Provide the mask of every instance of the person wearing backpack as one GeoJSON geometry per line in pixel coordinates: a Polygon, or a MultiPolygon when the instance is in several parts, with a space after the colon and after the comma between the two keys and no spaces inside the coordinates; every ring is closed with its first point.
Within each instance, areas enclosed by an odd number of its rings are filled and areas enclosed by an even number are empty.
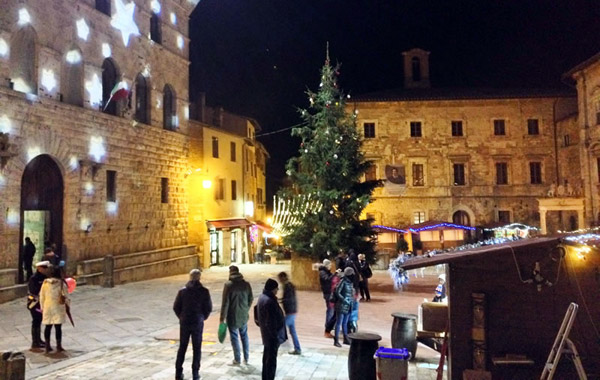
{"type": "Polygon", "coordinates": [[[361,296],[360,300],[370,302],[371,299],[369,289],[368,283],[368,279],[372,277],[372,271],[368,263],[365,258],[365,254],[358,254],[358,264],[360,276],[359,287],[361,296]]]}
{"type": "Polygon", "coordinates": [[[354,297],[354,292],[352,278],[355,274],[353,269],[350,267],[345,268],[340,282],[336,287],[334,292],[336,301],[336,305],[335,308],[337,321],[336,321],[334,341],[334,346],[340,347],[339,338],[340,326],[343,330],[343,344],[350,344],[348,337],[348,322],[354,297]]]}

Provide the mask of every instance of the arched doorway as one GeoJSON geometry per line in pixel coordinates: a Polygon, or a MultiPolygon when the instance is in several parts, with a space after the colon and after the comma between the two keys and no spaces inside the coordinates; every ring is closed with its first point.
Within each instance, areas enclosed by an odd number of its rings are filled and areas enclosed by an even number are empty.
{"type": "Polygon", "coordinates": [[[456,211],[453,215],[453,223],[468,226],[470,226],[470,218],[467,212],[460,210],[456,211]]]}
{"type": "MultiPolygon", "coordinates": [[[[48,241],[56,244],[57,249],[56,253],[62,257],[63,233],[63,208],[64,184],[61,171],[54,159],[48,155],[41,155],[36,157],[27,164],[22,177],[21,190],[21,216],[20,235],[22,247],[25,236],[29,236],[36,246],[36,256],[34,260],[41,258],[44,248],[44,242],[48,241]]],[[[19,269],[19,280],[23,281],[23,273],[19,269]]],[[[22,256],[20,255],[19,268],[22,269],[22,256]]]]}

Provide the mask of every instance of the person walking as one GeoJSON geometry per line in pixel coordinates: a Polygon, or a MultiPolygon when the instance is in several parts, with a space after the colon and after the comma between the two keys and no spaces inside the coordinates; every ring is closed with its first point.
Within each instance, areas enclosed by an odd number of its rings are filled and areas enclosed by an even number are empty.
{"type": "Polygon", "coordinates": [[[362,301],[366,300],[368,303],[371,300],[368,282],[368,279],[372,277],[372,271],[368,263],[364,254],[358,254],[358,267],[360,276],[359,287],[360,292],[361,296],[360,300],[362,301]]]}
{"type": "Polygon", "coordinates": [[[295,326],[295,321],[297,313],[297,300],[295,286],[289,280],[289,278],[286,272],[280,272],[278,275],[278,279],[283,288],[283,294],[282,303],[285,316],[285,323],[292,338],[294,349],[288,353],[294,355],[301,355],[301,349],[295,326]]]}
{"type": "Polygon", "coordinates": [[[354,270],[350,267],[344,268],[344,271],[340,283],[336,286],[335,291],[336,307],[335,305],[337,319],[335,329],[334,346],[340,347],[339,338],[340,326],[343,330],[343,344],[350,344],[348,337],[348,322],[354,297],[354,293],[352,281],[352,277],[354,274],[354,270]]]}
{"type": "Polygon", "coordinates": [[[249,343],[247,331],[248,329],[247,323],[249,318],[249,310],[253,301],[253,297],[251,285],[244,279],[237,266],[233,265],[229,267],[229,280],[224,286],[223,290],[220,317],[220,323],[226,322],[229,332],[234,355],[234,359],[232,365],[240,365],[241,361],[240,346],[240,338],[242,344],[244,360],[244,364],[248,364],[249,356],[249,343]]]}
{"type": "Polygon", "coordinates": [[[278,290],[278,283],[273,279],[268,279],[265,284],[263,292],[259,297],[257,307],[258,320],[264,347],[262,363],[262,380],[272,380],[275,378],[277,363],[277,355],[279,346],[287,340],[284,314],[278,304],[276,295],[278,290]]]}
{"type": "Polygon", "coordinates": [[[53,350],[50,343],[51,332],[53,325],[55,329],[56,347],[56,351],[59,352],[65,351],[62,345],[62,325],[65,321],[66,317],[66,309],[70,302],[68,295],[68,287],[62,278],[60,268],[56,267],[50,267],[51,274],[49,278],[45,279],[41,287],[40,292],[39,299],[42,312],[42,322],[45,326],[44,334],[45,340],[45,352],[48,353],[53,350]]]}
{"type": "Polygon", "coordinates": [[[323,335],[327,338],[333,338],[331,331],[335,325],[335,321],[334,306],[330,301],[332,290],[332,280],[334,276],[335,278],[335,273],[331,273],[331,269],[332,265],[330,260],[324,259],[322,264],[319,268],[319,279],[322,292],[326,307],[325,330],[323,335]]]}
{"type": "Polygon", "coordinates": [[[45,343],[41,338],[41,334],[42,314],[39,296],[44,281],[47,277],[48,266],[50,265],[48,261],[44,261],[36,263],[36,272],[29,278],[28,285],[27,307],[31,315],[32,321],[31,331],[32,337],[31,351],[37,351],[45,347],[45,343]]]}
{"type": "Polygon", "coordinates": [[[189,281],[184,288],[180,289],[174,302],[173,309],[180,322],[180,342],[175,365],[175,376],[176,380],[183,380],[183,364],[190,338],[191,336],[193,350],[192,371],[193,380],[200,380],[199,368],[200,368],[202,337],[204,322],[209,316],[212,311],[212,303],[209,291],[200,283],[201,273],[199,269],[190,270],[189,281]]]}
{"type": "Polygon", "coordinates": [[[36,250],[35,246],[29,237],[25,237],[25,244],[23,248],[23,268],[25,272],[26,279],[29,279],[33,274],[32,268],[33,260],[36,250]]]}

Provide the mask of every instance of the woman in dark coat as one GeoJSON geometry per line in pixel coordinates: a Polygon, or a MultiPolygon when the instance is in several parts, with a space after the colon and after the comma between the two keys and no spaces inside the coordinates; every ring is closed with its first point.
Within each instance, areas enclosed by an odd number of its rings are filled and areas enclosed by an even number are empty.
{"type": "Polygon", "coordinates": [[[354,297],[354,292],[352,280],[352,277],[355,273],[353,269],[349,267],[344,269],[344,275],[335,289],[336,307],[335,305],[337,319],[336,323],[334,341],[334,345],[340,348],[339,337],[340,328],[342,325],[344,338],[343,341],[344,344],[351,344],[347,337],[348,331],[347,327],[353,301],[354,297]]]}

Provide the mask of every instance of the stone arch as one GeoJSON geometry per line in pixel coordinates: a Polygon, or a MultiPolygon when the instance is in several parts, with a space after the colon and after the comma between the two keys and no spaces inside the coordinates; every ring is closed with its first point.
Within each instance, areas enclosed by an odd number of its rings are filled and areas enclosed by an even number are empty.
{"type": "Polygon", "coordinates": [[[77,45],[73,44],[65,54],[62,64],[61,87],[62,100],[66,103],[79,106],[83,106],[84,93],[83,92],[83,80],[84,74],[83,57],[81,49],[77,45]]]}
{"type": "Polygon", "coordinates": [[[109,114],[114,115],[118,115],[119,108],[116,101],[110,101],[111,92],[114,87],[120,79],[120,72],[118,67],[112,58],[107,58],[103,60],[102,69],[102,106],[103,112],[109,114]]]}
{"type": "Polygon", "coordinates": [[[150,101],[151,103],[149,78],[145,77],[142,73],[138,73],[135,79],[134,87],[135,93],[135,108],[134,119],[139,122],[146,124],[151,124],[150,109],[150,101]]]}
{"type": "Polygon", "coordinates": [[[12,84],[14,90],[26,93],[37,94],[37,34],[34,28],[30,25],[25,25],[14,33],[11,39],[11,52],[9,62],[10,76],[12,84]]]}
{"type": "Polygon", "coordinates": [[[475,225],[475,217],[473,212],[468,206],[462,205],[458,205],[453,208],[452,213],[452,222],[455,223],[473,226],[475,225]],[[465,217],[468,218],[468,222],[469,224],[464,223],[455,221],[455,215],[460,217],[463,221],[465,217]]]}
{"type": "Polygon", "coordinates": [[[177,99],[174,88],[169,84],[165,84],[163,91],[163,128],[167,130],[173,130],[177,128],[176,115],[177,117],[177,99]]]}

